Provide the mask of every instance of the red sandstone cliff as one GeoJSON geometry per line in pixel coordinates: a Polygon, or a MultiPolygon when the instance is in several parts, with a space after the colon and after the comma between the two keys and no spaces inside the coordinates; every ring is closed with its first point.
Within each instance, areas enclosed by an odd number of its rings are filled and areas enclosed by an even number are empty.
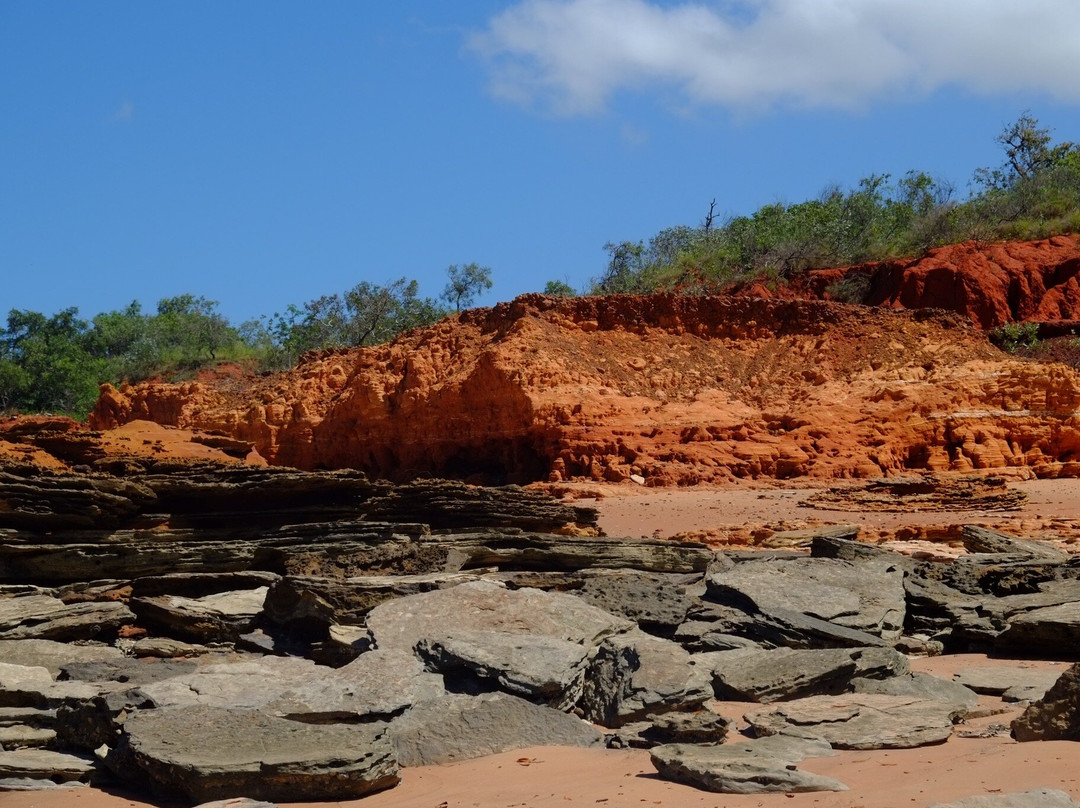
{"type": "Polygon", "coordinates": [[[313,355],[291,372],[254,380],[250,388],[202,383],[105,388],[90,423],[102,429],[135,419],[221,432],[252,443],[271,462],[309,468],[353,467],[394,479],[430,474],[498,481],[582,478],[622,480],[635,473],[651,484],[687,484],[744,477],[825,477],[874,476],[906,469],[955,470],[1026,467],[1041,475],[1080,474],[1080,377],[1067,367],[1015,359],[998,351],[961,316],[848,306],[824,301],[675,296],[555,299],[532,295],[489,309],[473,310],[379,347],[313,355]]]}
{"type": "Polygon", "coordinates": [[[990,329],[1013,321],[1053,322],[1080,318],[1080,237],[1072,234],[1039,241],[992,244],[969,242],[937,248],[921,258],[870,263],[858,267],[810,271],[804,280],[793,285],[790,293],[828,298],[827,287],[852,273],[869,275],[869,295],[865,301],[869,305],[911,309],[935,307],[963,314],[981,328],[990,329]]]}

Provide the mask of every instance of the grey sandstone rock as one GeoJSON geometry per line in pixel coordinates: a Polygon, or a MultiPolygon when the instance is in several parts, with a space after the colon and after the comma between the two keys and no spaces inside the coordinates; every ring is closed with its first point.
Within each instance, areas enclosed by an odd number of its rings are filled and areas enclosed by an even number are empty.
{"type": "Polygon", "coordinates": [[[72,781],[89,782],[97,770],[94,762],[90,757],[37,749],[27,749],[4,752],[0,752],[0,778],[24,778],[36,780],[50,780],[54,782],[68,782],[72,781]]]}
{"type": "Polygon", "coordinates": [[[243,794],[255,799],[282,801],[339,800],[353,798],[396,785],[399,775],[384,723],[313,725],[270,716],[256,710],[186,707],[140,710],[125,722],[119,741],[106,755],[106,763],[120,778],[130,783],[147,784],[157,794],[202,802],[243,794]]]}
{"type": "Polygon", "coordinates": [[[954,673],[954,680],[977,693],[1002,697],[1006,701],[1027,701],[1041,698],[1060,677],[1063,669],[1053,670],[997,665],[966,668],[954,673]]]}
{"type": "Polygon", "coordinates": [[[857,676],[880,678],[908,673],[907,658],[889,648],[800,650],[781,648],[762,652],[710,655],[716,697],[721,699],[763,702],[801,698],[806,696],[842,692],[847,690],[852,679],[857,676]]]}
{"type": "Polygon", "coordinates": [[[317,681],[333,670],[304,659],[281,657],[264,657],[228,662],[215,662],[197,667],[194,671],[142,685],[139,689],[160,706],[208,706],[224,708],[260,708],[290,690],[310,681],[317,681]]]}
{"type": "Polygon", "coordinates": [[[833,754],[827,743],[803,739],[774,737],[715,746],[673,744],[656,747],[651,752],[651,759],[661,778],[712,792],[738,794],[811,792],[816,791],[845,791],[848,787],[834,779],[798,770],[794,764],[807,757],[819,757],[833,754]]]}
{"type": "Polygon", "coordinates": [[[11,664],[47,668],[54,677],[59,673],[62,665],[67,663],[100,661],[120,658],[124,654],[116,647],[105,645],[80,645],[59,642],[52,640],[26,639],[24,640],[0,640],[0,661],[11,664]]]}
{"type": "Polygon", "coordinates": [[[723,742],[733,728],[733,722],[708,710],[699,710],[694,712],[671,712],[654,717],[648,727],[640,733],[647,740],[656,744],[681,743],[714,744],[723,742]]]}
{"type": "Polygon", "coordinates": [[[574,716],[503,693],[472,696],[456,694],[418,704],[390,724],[390,735],[398,761],[403,767],[433,765],[474,758],[518,748],[547,745],[603,747],[604,736],[594,728],[574,716]]]}
{"type": "Polygon", "coordinates": [[[94,602],[67,604],[57,598],[47,595],[29,595],[20,597],[0,598],[0,640],[44,639],[57,641],[90,640],[114,635],[120,627],[134,622],[134,615],[124,604],[116,602],[94,602]]]}
{"type": "Polygon", "coordinates": [[[1068,553],[1046,542],[1026,540],[980,526],[970,524],[962,526],[962,536],[965,549],[972,553],[1011,554],[1022,555],[1037,559],[1045,559],[1056,562],[1065,562],[1069,557],[1068,553]]]}
{"type": "Polygon", "coordinates": [[[1028,706],[1022,715],[1011,723],[1013,735],[1018,741],[1045,740],[1080,740],[1080,664],[1074,664],[1062,674],[1042,698],[1028,706]]]}
{"type": "Polygon", "coordinates": [[[636,631],[606,639],[590,660],[580,705],[589,719],[606,727],[616,727],[657,714],[674,710],[694,709],[712,696],[711,670],[696,665],[688,652],[673,642],[636,631]]]}
{"type": "Polygon", "coordinates": [[[978,694],[959,682],[949,680],[923,673],[911,673],[904,675],[881,679],[856,678],[852,680],[852,691],[856,693],[868,693],[912,697],[948,703],[954,707],[957,715],[963,715],[978,706],[978,694]]]}
{"type": "Polygon", "coordinates": [[[454,629],[487,630],[557,638],[591,648],[608,637],[635,628],[635,623],[603,611],[568,594],[526,589],[513,591],[492,582],[478,581],[449,588],[398,598],[375,607],[367,616],[367,625],[377,648],[396,648],[412,652],[418,641],[445,631],[448,619],[452,620],[454,629]]]}
{"type": "Polygon", "coordinates": [[[825,558],[798,558],[800,559],[750,561],[736,565],[732,570],[709,577],[707,598],[723,604],[758,611],[788,610],[888,639],[896,639],[903,629],[905,612],[904,573],[901,567],[887,559],[868,559],[855,562],[825,558]]]}
{"type": "Polygon", "coordinates": [[[839,696],[816,696],[780,704],[769,711],[760,711],[745,716],[753,732],[759,736],[781,733],[821,739],[840,749],[875,749],[908,748],[944,742],[952,735],[953,717],[958,713],[953,704],[914,697],[856,693],[839,696]]]}
{"type": "Polygon", "coordinates": [[[422,663],[414,656],[399,650],[378,650],[365,653],[347,665],[301,682],[266,704],[262,709],[266,712],[297,721],[312,723],[325,723],[388,720],[419,701],[437,699],[445,693],[441,675],[426,672],[422,663]]]}
{"type": "Polygon", "coordinates": [[[239,797],[226,799],[203,803],[194,808],[278,808],[277,804],[259,800],[253,800],[249,798],[239,797]]]}
{"type": "Polygon", "coordinates": [[[240,635],[253,629],[256,618],[262,611],[268,587],[264,586],[253,589],[211,594],[196,599],[175,595],[163,595],[132,599],[130,605],[141,625],[166,636],[198,643],[235,642],[240,635]]]}
{"type": "Polygon", "coordinates": [[[1075,601],[1037,609],[1009,618],[1008,627],[998,638],[999,647],[1014,650],[1020,650],[1044,654],[1053,649],[1065,647],[1076,647],[1080,640],[1080,602],[1075,601]]]}
{"type": "Polygon", "coordinates": [[[423,639],[417,645],[417,652],[431,668],[446,676],[448,689],[467,692],[472,689],[489,690],[494,688],[562,710],[571,709],[581,696],[586,665],[589,649],[579,644],[555,637],[526,635],[518,633],[476,630],[453,630],[447,633],[423,639]]]}

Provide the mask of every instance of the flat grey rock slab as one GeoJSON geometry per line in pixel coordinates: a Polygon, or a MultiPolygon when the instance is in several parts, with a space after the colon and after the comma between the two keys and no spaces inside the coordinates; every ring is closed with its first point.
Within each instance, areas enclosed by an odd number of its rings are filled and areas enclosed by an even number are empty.
{"type": "Polygon", "coordinates": [[[449,685],[452,690],[467,690],[471,680],[476,680],[484,690],[493,686],[508,693],[564,710],[572,708],[581,696],[589,649],[579,644],[555,637],[526,635],[507,632],[472,630],[452,630],[447,633],[419,641],[416,651],[431,668],[443,674],[449,682],[462,679],[461,686],[449,685]]]}
{"type": "Polygon", "coordinates": [[[803,739],[772,737],[715,746],[703,746],[684,744],[671,744],[659,746],[650,751],[651,760],[661,778],[712,792],[733,794],[788,793],[848,790],[844,784],[834,779],[799,770],[794,765],[807,757],[819,757],[834,754],[827,743],[803,739]]]}
{"type": "Polygon", "coordinates": [[[268,656],[260,658],[230,662],[216,662],[199,666],[194,671],[140,686],[141,690],[159,706],[212,706],[224,708],[260,708],[286,692],[311,682],[318,681],[333,670],[306,659],[268,656]]]}
{"type": "Polygon", "coordinates": [[[352,662],[338,669],[326,670],[284,692],[263,707],[265,712],[308,723],[354,722],[360,720],[390,719],[419,701],[435,699],[444,695],[443,676],[425,670],[423,663],[414,656],[399,650],[377,650],[365,653],[352,662]]]}
{"type": "Polygon", "coordinates": [[[197,643],[190,643],[166,637],[145,637],[136,641],[131,648],[132,655],[139,658],[180,659],[196,657],[215,652],[213,648],[197,643]]]}
{"type": "Polygon", "coordinates": [[[0,640],[0,661],[11,664],[47,668],[54,678],[59,673],[62,665],[74,662],[93,662],[120,658],[124,655],[118,648],[107,645],[89,645],[65,643],[52,640],[32,639],[23,640],[0,640]]]}
{"type": "Polygon", "coordinates": [[[450,619],[454,629],[497,631],[527,635],[552,637],[592,648],[608,637],[635,628],[636,624],[624,618],[612,615],[571,595],[530,589],[512,590],[493,582],[477,581],[439,590],[402,597],[378,605],[367,615],[367,625],[377,648],[395,648],[411,652],[420,640],[444,633],[450,619]]]}
{"type": "Polygon", "coordinates": [[[15,725],[23,725],[37,727],[50,728],[54,726],[56,719],[56,710],[31,707],[0,707],[0,727],[15,725]]]}
{"type": "Polygon", "coordinates": [[[957,715],[966,713],[976,708],[979,700],[977,693],[959,682],[949,680],[923,673],[910,673],[905,675],[882,679],[856,678],[852,680],[852,691],[856,693],[867,693],[913,697],[943,702],[953,705],[957,715]]]}
{"type": "Polygon", "coordinates": [[[1041,698],[1029,705],[1021,716],[1012,722],[1012,735],[1019,741],[1042,740],[1080,740],[1080,664],[1075,664],[1066,670],[1041,698]]]}
{"type": "Polygon", "coordinates": [[[760,611],[788,610],[804,614],[848,628],[887,638],[897,638],[903,630],[905,612],[904,573],[902,567],[886,558],[870,558],[858,561],[826,558],[800,558],[788,560],[765,560],[740,563],[731,570],[710,576],[707,582],[709,599],[741,608],[748,606],[760,611]]]}
{"type": "Polygon", "coordinates": [[[962,669],[954,674],[953,679],[976,693],[1001,697],[1006,701],[1021,701],[1040,699],[1059,678],[1066,668],[1061,668],[1057,670],[1008,666],[984,666],[962,669]]]}
{"type": "Polygon", "coordinates": [[[604,735],[589,724],[571,715],[503,693],[491,693],[478,696],[448,695],[440,699],[420,703],[390,724],[390,735],[398,761],[404,767],[440,764],[475,758],[519,748],[549,745],[600,747],[604,746],[604,735]]]}
{"type": "Polygon", "coordinates": [[[196,599],[177,595],[163,595],[132,599],[130,605],[140,624],[165,635],[198,643],[235,641],[238,636],[252,628],[255,619],[262,611],[268,587],[264,586],[252,589],[211,594],[196,599]]]}
{"type": "Polygon", "coordinates": [[[649,725],[640,732],[641,736],[652,744],[686,743],[699,744],[715,744],[724,741],[733,728],[733,722],[708,710],[703,709],[693,712],[671,712],[654,717],[649,725]]]}
{"type": "Polygon", "coordinates": [[[66,604],[58,598],[48,595],[34,594],[18,597],[0,598],[0,640],[44,639],[62,642],[78,640],[87,640],[114,635],[118,629],[135,621],[135,616],[124,604],[117,602],[93,602],[66,604]]]}
{"type": "Polygon", "coordinates": [[[1033,559],[1040,559],[1061,562],[1068,560],[1070,554],[1046,542],[1027,540],[977,525],[963,525],[962,530],[962,539],[965,549],[971,553],[1012,554],[1026,556],[1033,559]]]}
{"type": "Polygon", "coordinates": [[[121,779],[136,783],[147,782],[156,794],[178,796],[195,803],[223,799],[241,794],[253,799],[275,801],[346,800],[396,785],[400,778],[384,723],[315,725],[283,719],[254,710],[188,706],[137,711],[125,721],[118,743],[106,755],[106,763],[121,779]]]}
{"type": "Polygon", "coordinates": [[[50,780],[21,777],[0,777],[0,792],[11,791],[54,791],[60,789],[86,788],[87,784],[77,781],[71,781],[60,783],[56,783],[50,780]]]}
{"type": "Polygon", "coordinates": [[[584,575],[581,587],[572,590],[573,594],[591,604],[606,611],[635,621],[643,630],[661,632],[668,637],[684,619],[694,600],[687,594],[686,587],[679,579],[686,577],[629,570],[598,570],[584,575]]]}
{"type": "Polygon", "coordinates": [[[14,749],[30,747],[38,748],[50,745],[56,739],[56,733],[54,729],[17,725],[0,726],[0,749],[14,749]]]}
{"type": "Polygon", "coordinates": [[[852,693],[839,696],[816,696],[780,704],[770,711],[749,712],[745,717],[755,735],[764,736],[782,733],[802,737],[819,738],[840,749],[875,749],[908,748],[945,742],[951,735],[956,707],[945,702],[902,696],[852,693]]]}
{"type": "Polygon", "coordinates": [[[123,686],[117,683],[92,684],[74,681],[55,681],[47,668],[0,663],[0,707],[27,707],[41,709],[51,709],[70,702],[90,699],[104,691],[115,689],[123,686]]]}
{"type": "Polygon", "coordinates": [[[4,752],[0,752],[0,778],[24,778],[57,782],[79,781],[86,783],[97,770],[94,761],[88,757],[37,749],[26,749],[4,752]]]}
{"type": "Polygon", "coordinates": [[[1070,795],[1063,791],[1043,788],[1020,792],[970,797],[949,803],[934,803],[927,808],[1080,808],[1080,804],[1073,800],[1070,795]]]}
{"type": "Polygon", "coordinates": [[[998,637],[998,646],[1002,648],[1023,650],[1044,654],[1053,654],[1055,649],[1062,647],[1075,647],[1080,641],[1080,600],[1039,608],[1009,617],[1007,629],[998,637]]]}
{"type": "Polygon", "coordinates": [[[709,657],[716,697],[720,699],[759,702],[763,703],[823,694],[838,693],[847,690],[852,679],[857,676],[893,676],[908,673],[908,662],[905,656],[891,649],[880,648],[858,649],[798,649],[781,648],[748,653],[716,654],[709,657]]]}
{"type": "Polygon", "coordinates": [[[590,659],[580,705],[588,719],[607,727],[616,727],[668,711],[694,709],[713,696],[711,669],[697,665],[689,653],[676,643],[636,631],[606,639],[590,659]]]}
{"type": "Polygon", "coordinates": [[[238,797],[203,803],[194,808],[278,808],[277,804],[259,800],[255,800],[244,797],[238,797]]]}

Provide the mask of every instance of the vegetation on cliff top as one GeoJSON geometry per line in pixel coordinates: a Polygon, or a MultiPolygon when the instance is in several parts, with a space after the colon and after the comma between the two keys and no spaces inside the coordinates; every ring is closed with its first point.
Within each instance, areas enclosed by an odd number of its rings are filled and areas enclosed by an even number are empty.
{"type": "MultiPolygon", "coordinates": [[[[770,204],[749,215],[716,222],[714,201],[701,225],[667,228],[645,241],[609,243],[607,269],[586,289],[588,294],[641,293],[663,290],[704,293],[749,280],[782,282],[809,268],[852,265],[883,258],[918,255],[935,246],[967,240],[1031,239],[1080,230],[1080,145],[1057,142],[1027,113],[997,135],[1006,157],[1001,166],[976,170],[968,199],[958,202],[953,185],[920,172],[910,172],[894,182],[887,174],[864,178],[854,189],[828,188],[816,199],[790,205],[770,204]]],[[[258,370],[291,367],[306,350],[379,344],[473,304],[479,292],[491,288],[491,269],[473,264],[448,267],[448,283],[439,300],[420,296],[417,282],[404,277],[383,285],[363,281],[344,293],[324,296],[234,328],[218,310],[216,302],[188,294],[160,301],[155,313],[144,312],[138,303],[84,320],[73,307],[48,317],[37,312],[12,310],[0,335],[0,411],[53,412],[84,416],[95,404],[99,382],[137,381],[157,377],[179,379],[217,361],[243,362],[258,370]]],[[[860,301],[860,277],[854,274],[833,292],[841,300],[860,301]]],[[[576,293],[565,281],[549,281],[546,293],[565,297],[576,293]]]]}
{"type": "MultiPolygon", "coordinates": [[[[590,294],[637,293],[661,290],[709,291],[749,280],[782,281],[810,268],[848,266],[892,257],[920,255],[932,247],[969,240],[1030,240],[1080,230],[1080,146],[1071,142],[1053,143],[1050,132],[1027,112],[997,135],[1006,157],[1001,167],[976,169],[968,199],[959,202],[952,184],[915,170],[894,181],[889,175],[873,175],[860,181],[855,189],[828,188],[816,199],[789,205],[778,203],[763,207],[751,215],[734,217],[722,223],[715,220],[715,201],[700,226],[667,228],[645,241],[606,244],[610,259],[604,273],[587,289],[590,294]]],[[[857,299],[857,284],[847,293],[857,299]]]]}

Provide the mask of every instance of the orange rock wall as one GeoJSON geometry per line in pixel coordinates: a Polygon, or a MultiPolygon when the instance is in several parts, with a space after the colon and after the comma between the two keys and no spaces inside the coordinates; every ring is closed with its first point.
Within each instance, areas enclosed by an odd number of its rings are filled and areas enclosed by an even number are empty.
{"type": "Polygon", "coordinates": [[[1010,242],[993,244],[969,242],[941,247],[918,259],[881,262],[843,269],[818,270],[808,273],[805,284],[796,284],[795,289],[816,297],[828,297],[826,288],[850,272],[869,273],[872,277],[870,296],[866,302],[871,305],[905,309],[940,308],[963,314],[980,327],[988,330],[1006,323],[1019,321],[1048,322],[1080,319],[1080,236],[1065,235],[1034,242],[1010,242]]]}
{"type": "Polygon", "coordinates": [[[293,371],[251,381],[104,388],[91,424],[100,429],[135,419],[221,432],[252,442],[269,462],[308,468],[353,467],[396,480],[429,474],[491,482],[578,478],[624,480],[634,473],[653,486],[763,477],[865,477],[906,470],[1016,469],[1045,476],[1080,473],[1080,376],[1064,366],[1033,363],[1003,355],[960,316],[839,305],[823,301],[669,295],[560,299],[531,295],[489,309],[474,310],[375,348],[310,355],[293,371]]]}

